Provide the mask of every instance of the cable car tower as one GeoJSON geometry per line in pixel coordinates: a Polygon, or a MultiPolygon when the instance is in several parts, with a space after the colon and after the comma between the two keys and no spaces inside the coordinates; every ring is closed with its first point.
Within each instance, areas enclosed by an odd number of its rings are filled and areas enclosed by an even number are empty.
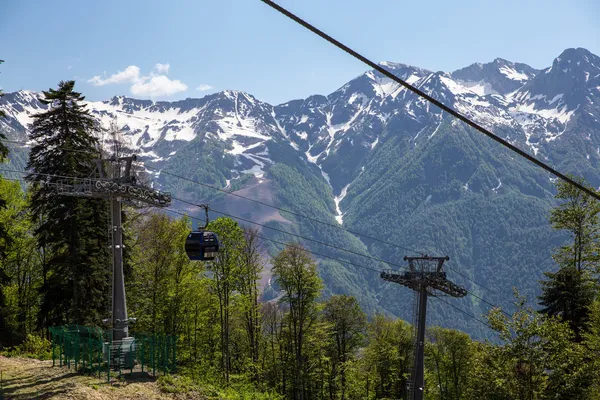
{"type": "Polygon", "coordinates": [[[426,255],[418,257],[404,257],[404,260],[409,262],[409,271],[403,272],[389,270],[381,273],[381,278],[387,281],[403,285],[415,291],[415,313],[412,327],[416,327],[414,353],[413,368],[408,387],[409,400],[422,400],[424,395],[424,357],[427,296],[441,296],[464,297],[468,293],[465,289],[446,279],[446,273],[443,269],[444,261],[448,261],[450,257],[431,257],[426,255]]]}
{"type": "Polygon", "coordinates": [[[121,214],[122,216],[122,201],[137,207],[148,205],[158,207],[165,207],[171,204],[171,193],[156,190],[140,184],[132,170],[132,162],[136,160],[136,155],[119,157],[117,149],[111,158],[94,160],[96,164],[95,177],[84,179],[79,178],[57,181],[56,187],[59,194],[72,196],[102,198],[110,201],[111,209],[111,223],[113,270],[112,295],[112,342],[120,343],[126,348],[125,342],[130,341],[128,328],[130,320],[127,314],[125,288],[123,270],[123,243],[121,214]]]}

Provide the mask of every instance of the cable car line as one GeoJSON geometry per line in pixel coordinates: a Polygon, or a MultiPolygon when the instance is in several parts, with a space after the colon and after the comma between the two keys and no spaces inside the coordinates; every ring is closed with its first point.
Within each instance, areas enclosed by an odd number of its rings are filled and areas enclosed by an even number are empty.
{"type": "MultiPolygon", "coordinates": [[[[376,269],[353,263],[349,261],[337,258],[324,255],[302,247],[293,246],[288,243],[283,242],[260,235],[257,235],[259,238],[282,245],[291,247],[317,256],[326,258],[337,261],[344,264],[349,264],[354,266],[360,268],[379,273],[382,271],[376,269]]],[[[494,330],[489,324],[478,318],[472,314],[465,311],[459,307],[452,304],[444,300],[440,297],[435,297],[445,303],[449,305],[462,313],[472,318],[481,323],[490,329],[494,330]]],[[[191,219],[199,220],[199,218],[191,216],[187,214],[168,208],[165,209],[169,211],[180,215],[185,216],[191,219]]],[[[496,308],[499,307],[491,303],[487,303],[496,308]]],[[[511,317],[503,311],[502,311],[500,307],[501,312],[507,316],[511,317]]],[[[469,294],[473,295],[472,293],[468,292],[469,294]]]]}
{"type": "MultiPolygon", "coordinates": [[[[210,210],[218,214],[249,223],[299,238],[309,241],[341,251],[344,251],[359,256],[367,258],[399,268],[405,269],[407,267],[372,256],[356,252],[352,250],[345,249],[341,247],[323,242],[318,240],[309,238],[301,235],[290,232],[263,224],[241,217],[237,216],[217,210],[211,207],[210,210]]],[[[193,206],[198,206],[194,203],[171,196],[172,199],[193,206]]]]}
{"type": "MultiPolygon", "coordinates": [[[[487,323],[481,319],[470,313],[466,311],[465,311],[459,307],[454,305],[451,303],[438,296],[439,297],[435,297],[435,299],[439,300],[455,309],[460,312],[472,318],[478,322],[484,325],[493,331],[497,331],[488,323],[487,323]]],[[[502,311],[504,314],[508,316],[507,314],[502,311]]]]}
{"type": "MultiPolygon", "coordinates": [[[[309,241],[341,251],[343,251],[396,267],[406,270],[407,267],[368,255],[363,254],[349,250],[330,244],[289,232],[283,230],[226,213],[210,208],[213,212],[250,223],[309,241]]],[[[357,264],[327,256],[317,253],[313,253],[317,255],[349,264],[362,268],[366,268],[379,273],[383,271],[361,266],[357,264]]],[[[458,273],[475,284],[493,293],[494,292],[451,267],[447,266],[447,268],[458,273]]],[[[467,293],[492,307],[498,307],[498,306],[469,291],[467,293]]],[[[204,205],[201,205],[181,199],[172,196],[172,199],[180,202],[197,207],[204,208],[204,205]]],[[[40,173],[39,175],[69,179],[76,178],[71,176],[66,176],[51,174],[44,174],[40,173]]],[[[0,172],[11,172],[15,173],[28,174],[28,172],[15,170],[0,169],[0,172]]],[[[195,251],[194,260],[205,260],[197,253],[200,249],[196,248],[192,251],[195,251]]],[[[4,179],[29,183],[33,183],[31,181],[2,177],[4,179]]],[[[168,208],[167,209],[172,212],[181,215],[187,215],[168,208]]],[[[504,299],[513,304],[518,305],[516,302],[511,301],[504,297],[504,299]]],[[[196,217],[188,216],[196,220],[201,220],[196,217]]],[[[33,181],[34,182],[45,183],[45,181],[33,181]]],[[[217,240],[217,250],[218,252],[218,237],[217,240]]],[[[210,259],[215,259],[212,255],[210,259]]],[[[267,239],[272,241],[272,239],[267,239]]]]}
{"type": "MultiPolygon", "coordinates": [[[[256,200],[222,189],[190,179],[181,176],[156,169],[152,167],[147,167],[175,177],[185,180],[229,194],[233,195],[237,197],[251,201],[285,212],[289,212],[290,211],[256,200]]],[[[299,216],[346,231],[355,234],[369,238],[401,249],[408,250],[421,255],[425,255],[426,254],[414,250],[408,249],[402,246],[354,232],[329,223],[314,219],[310,217],[302,215],[299,216]]],[[[502,298],[506,301],[514,305],[519,305],[515,301],[511,300],[497,292],[494,291],[481,284],[454,268],[447,265],[448,269],[457,273],[474,284],[502,298]]],[[[277,228],[259,224],[255,222],[231,215],[220,212],[211,208],[212,211],[234,218],[243,220],[247,222],[263,226],[269,229],[275,230],[295,236],[299,236],[292,233],[277,229],[277,228]]],[[[300,237],[306,240],[312,241],[323,245],[336,248],[335,246],[323,243],[310,238],[300,237]]],[[[399,265],[376,258],[373,259],[390,265],[397,266],[399,265]]],[[[195,206],[197,204],[173,197],[173,199],[195,206]]],[[[471,295],[478,298],[482,301],[489,305],[496,307],[496,305],[490,303],[474,294],[471,295]]],[[[372,259],[373,257],[362,254],[356,253],[355,254],[372,259]]],[[[340,249],[344,251],[353,252],[345,249],[340,249]]],[[[299,215],[292,212],[291,213],[295,215],[299,215]]]]}
{"type": "MultiPolygon", "coordinates": [[[[383,271],[338,258],[329,256],[301,247],[294,246],[287,243],[270,238],[261,235],[257,235],[259,238],[285,246],[289,246],[314,255],[332,260],[345,264],[351,265],[355,267],[375,272],[379,274],[383,271]]],[[[501,312],[507,316],[511,317],[499,307],[492,303],[471,292],[467,291],[468,294],[495,308],[500,308],[501,312]]],[[[170,212],[196,220],[201,221],[201,219],[178,211],[170,208],[164,208],[170,212]]],[[[217,210],[210,209],[215,212],[222,214],[231,218],[239,219],[265,227],[270,228],[271,227],[238,217],[216,211],[217,210]]],[[[1,179],[27,183],[44,183],[44,181],[29,181],[22,179],[3,177],[1,179]]],[[[445,301],[443,301],[465,314],[485,324],[485,323],[461,309],[445,301]]],[[[307,240],[311,240],[311,239],[285,231],[280,231],[280,232],[301,238],[307,240]]],[[[382,260],[375,259],[381,262],[396,266],[406,270],[406,267],[401,266],[382,260]]],[[[328,244],[318,242],[321,244],[329,247],[333,247],[339,250],[353,252],[342,248],[338,248],[328,244]]],[[[200,205],[174,198],[174,200],[185,202],[195,206],[205,208],[200,205]]],[[[74,178],[72,177],[55,175],[51,174],[45,174],[43,175],[68,178],[74,178]]],[[[369,256],[356,253],[358,255],[369,258],[374,258],[369,256]]],[[[214,257],[207,259],[195,259],[204,261],[214,259],[214,257]]],[[[24,171],[14,171],[12,172],[25,173],[28,173],[24,171]]],[[[0,169],[0,172],[5,171],[0,169]]]]}
{"type": "MultiPolygon", "coordinates": [[[[207,184],[156,168],[150,166],[144,165],[147,168],[193,183],[240,198],[294,215],[311,220],[315,222],[348,232],[355,235],[360,236],[398,248],[416,253],[416,254],[425,255],[424,253],[407,248],[403,246],[399,245],[347,229],[341,227],[337,225],[323,221],[301,214],[288,210],[257,200],[207,184]]],[[[497,292],[490,289],[474,280],[458,270],[450,266],[445,266],[450,270],[458,274],[469,281],[485,290],[498,296],[508,303],[518,306],[518,303],[497,292]]],[[[7,170],[0,169],[0,172],[9,172],[27,174],[25,171],[7,170]]],[[[37,174],[69,179],[74,177],[63,176],[48,174],[37,174]]],[[[25,144],[25,142],[9,141],[2,139],[0,141],[5,141],[13,143],[25,144]]],[[[385,261],[376,259],[384,263],[397,266],[396,264],[391,264],[385,261]]],[[[314,241],[316,240],[301,237],[306,240],[314,241]]],[[[277,230],[276,228],[265,226],[270,229],[277,230]]],[[[172,198],[176,200],[186,202],[180,199],[172,198]]],[[[192,203],[187,203],[195,206],[198,204],[192,203]]],[[[320,243],[327,246],[333,247],[334,246],[320,243]]],[[[63,149],[70,151],[76,151],[69,149],[63,149]]],[[[490,304],[484,300],[480,298],[480,300],[490,304]]],[[[293,234],[288,232],[282,231],[284,233],[293,234]]],[[[369,256],[358,254],[365,257],[369,256]]],[[[478,296],[471,294],[475,297],[478,296]]]]}
{"type": "Polygon", "coordinates": [[[390,242],[348,229],[342,227],[336,224],[324,221],[286,209],[254,199],[223,189],[198,181],[188,178],[163,170],[153,167],[145,165],[146,168],[168,175],[218,191],[240,198],[290,214],[313,221],[314,222],[335,228],[359,236],[378,242],[414,253],[422,255],[425,255],[425,253],[418,251],[390,242]]]}
{"type": "Polygon", "coordinates": [[[343,44],[271,0],[259,0],[286,16],[357,59],[368,65],[382,74],[398,83],[414,93],[440,108],[485,135],[547,171],[581,190],[600,201],[600,194],[588,188],[565,175],[498,136],[450,107],[445,105],[439,101],[388,71],[384,68],[343,44]]]}
{"type": "MultiPolygon", "coordinates": [[[[377,273],[381,273],[381,270],[354,263],[349,261],[329,256],[324,255],[320,253],[307,249],[299,247],[291,246],[300,250],[316,255],[320,257],[326,258],[350,265],[377,273]]],[[[163,208],[170,212],[196,220],[200,220],[199,218],[192,216],[170,208],[163,208]]],[[[261,235],[256,236],[265,240],[283,245],[290,245],[284,242],[269,238],[261,235]]]]}
{"type": "MultiPolygon", "coordinates": [[[[323,242],[290,232],[289,232],[263,224],[238,216],[216,210],[214,208],[210,208],[210,210],[218,214],[234,219],[242,221],[266,228],[305,240],[311,241],[321,245],[333,248],[337,250],[344,251],[349,253],[367,258],[396,267],[400,268],[400,271],[408,271],[405,266],[404,266],[368,255],[359,253],[323,242]]],[[[490,302],[476,294],[469,291],[467,291],[469,295],[473,296],[491,307],[498,308],[496,304],[490,302]]],[[[197,204],[171,196],[173,200],[179,201],[189,205],[196,206],[197,204]]],[[[380,269],[378,272],[382,272],[380,269]]],[[[185,214],[177,213],[183,215],[185,214]]],[[[505,315],[509,315],[505,313],[505,315]]]]}

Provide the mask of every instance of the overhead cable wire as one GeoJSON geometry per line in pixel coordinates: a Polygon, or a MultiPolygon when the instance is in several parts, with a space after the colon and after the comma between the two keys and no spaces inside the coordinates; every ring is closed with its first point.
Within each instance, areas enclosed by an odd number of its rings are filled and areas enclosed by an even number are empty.
{"type": "MultiPolygon", "coordinates": [[[[154,169],[163,173],[194,183],[244,199],[252,201],[285,212],[289,212],[289,211],[257,200],[206,184],[174,174],[165,171],[161,171],[152,167],[145,166],[148,168],[154,169]]],[[[318,220],[315,221],[332,226],[346,231],[353,234],[369,238],[375,241],[382,242],[391,246],[416,253],[421,255],[425,255],[424,253],[409,249],[402,246],[365,235],[322,221],[318,220]]],[[[474,284],[497,295],[512,304],[516,305],[517,303],[477,282],[471,278],[454,268],[449,266],[445,266],[449,269],[457,273],[474,284]]],[[[191,205],[196,206],[197,204],[172,197],[174,199],[179,201],[186,202],[191,205]]],[[[377,259],[379,261],[391,265],[397,266],[398,265],[383,260],[377,259]]],[[[477,297],[488,304],[495,306],[474,294],[471,294],[475,297],[477,297]]],[[[229,215],[227,215],[233,218],[242,219],[244,218],[229,215]]],[[[298,216],[315,220],[311,217],[300,215],[298,216]]],[[[268,226],[264,226],[270,229],[277,230],[279,229],[268,226]]],[[[253,221],[245,220],[249,223],[257,224],[253,221]]],[[[281,232],[295,235],[285,231],[281,232]]],[[[219,213],[219,212],[211,208],[214,212],[219,213]]],[[[292,212],[291,213],[295,215],[299,215],[292,212]]],[[[307,240],[315,241],[316,240],[308,239],[307,240]]],[[[367,257],[369,256],[361,255],[367,257]]]]}
{"type": "Polygon", "coordinates": [[[472,314],[449,302],[440,297],[434,297],[438,300],[448,305],[467,316],[471,318],[484,325],[490,329],[494,331],[496,331],[490,324],[486,322],[472,314]]]}
{"type": "MultiPolygon", "coordinates": [[[[186,181],[220,192],[265,206],[286,213],[337,229],[381,243],[408,251],[416,254],[425,255],[425,253],[397,244],[390,242],[345,228],[341,226],[290,210],[286,209],[258,200],[238,194],[237,193],[195,180],[177,174],[144,164],[145,168],[186,181]]],[[[0,139],[0,141],[26,145],[26,142],[8,141],[9,140],[0,139]]],[[[69,151],[78,151],[80,150],[63,149],[69,151]]]]}
{"type": "Polygon", "coordinates": [[[358,232],[344,228],[338,225],[286,209],[238,194],[234,192],[223,189],[176,174],[153,167],[145,165],[146,168],[154,170],[164,174],[168,175],[218,191],[236,197],[240,198],[287,213],[302,218],[337,229],[381,243],[408,251],[415,254],[425,255],[425,253],[400,245],[380,239],[358,232]]]}
{"type": "MultiPolygon", "coordinates": [[[[216,210],[209,206],[209,210],[221,215],[234,219],[239,220],[259,226],[279,232],[305,240],[311,241],[321,245],[333,248],[337,250],[346,252],[380,262],[386,264],[400,268],[405,271],[409,271],[403,266],[375,257],[363,254],[313,239],[300,235],[296,234],[263,224],[241,217],[216,210]]],[[[478,299],[488,305],[495,308],[499,308],[496,304],[492,303],[478,295],[472,292],[467,290],[467,294],[468,294],[478,299]]],[[[202,208],[198,204],[181,199],[173,197],[171,198],[175,200],[195,207],[202,208]]],[[[509,316],[505,311],[501,312],[507,316],[509,316]]],[[[177,212],[177,214],[184,215],[186,214],[177,212]]],[[[384,271],[378,270],[376,271],[380,273],[384,271]]]]}
{"type": "Polygon", "coordinates": [[[357,59],[421,97],[473,128],[516,153],[550,173],[583,191],[598,200],[600,200],[600,193],[590,189],[572,179],[512,144],[506,140],[499,137],[489,130],[476,123],[452,108],[446,105],[400,78],[386,69],[350,48],[289,11],[271,0],[259,0],[286,16],[357,59]]]}
{"type": "MultiPolygon", "coordinates": [[[[334,257],[329,256],[301,247],[296,246],[280,241],[260,235],[256,236],[264,240],[293,248],[316,256],[333,260],[341,263],[350,265],[373,272],[380,273],[381,270],[376,269],[334,257]]],[[[446,301],[439,297],[436,298],[462,313],[472,318],[493,330],[491,326],[482,320],[454,305],[446,301]]],[[[196,220],[200,221],[202,219],[168,208],[163,208],[164,210],[196,220]]],[[[2,177],[2,179],[23,182],[29,182],[22,179],[19,179],[2,177]]],[[[23,171],[21,172],[25,173],[27,172],[23,171]]]]}
{"type": "MultiPolygon", "coordinates": [[[[390,242],[380,239],[348,229],[342,227],[337,225],[285,209],[254,199],[223,189],[176,174],[153,167],[144,164],[144,167],[161,173],[167,175],[193,183],[249,201],[265,206],[303,218],[338,229],[345,231],[352,234],[394,247],[421,255],[425,255],[425,253],[418,251],[390,242]]],[[[458,274],[472,283],[514,305],[518,305],[518,303],[495,291],[479,283],[457,269],[450,266],[445,266],[450,270],[458,274]]],[[[0,139],[1,141],[18,144],[28,144],[25,142],[13,141],[0,139]]],[[[80,150],[66,149],[62,149],[69,151],[85,152],[80,150]]],[[[276,229],[270,227],[266,226],[271,229],[276,229]]],[[[477,297],[474,293],[472,296],[477,297]]]]}
{"type": "MultiPolygon", "coordinates": [[[[406,269],[406,267],[398,264],[365,254],[360,253],[352,250],[345,249],[341,247],[310,238],[260,223],[238,216],[217,210],[209,206],[209,210],[215,213],[259,226],[302,239],[316,243],[320,245],[329,247],[334,249],[370,259],[402,269],[406,269]]],[[[171,196],[172,199],[193,206],[201,208],[198,204],[171,196]]],[[[382,272],[380,269],[378,272],[382,272]]]]}
{"type": "MultiPolygon", "coordinates": [[[[328,247],[366,258],[399,268],[399,271],[406,270],[406,266],[404,266],[375,257],[360,253],[334,245],[323,242],[300,235],[263,224],[241,217],[226,213],[210,208],[211,211],[228,217],[246,222],[305,240],[313,242],[328,247]]],[[[315,252],[309,251],[314,254],[322,257],[334,260],[361,268],[380,273],[383,271],[381,270],[360,265],[346,260],[342,260],[315,252]]],[[[467,290],[468,294],[478,299],[491,307],[498,307],[497,305],[490,302],[472,292],[467,290]]],[[[198,204],[185,200],[174,197],[171,199],[193,206],[201,208],[198,204]]],[[[79,179],[77,177],[49,174],[38,174],[40,175],[70,179],[79,179]]],[[[44,183],[44,181],[29,181],[22,179],[7,178],[3,176],[3,179],[22,182],[35,182],[44,183]]],[[[164,208],[176,214],[187,216],[196,220],[200,219],[174,210],[169,208],[164,208]]],[[[0,169],[0,172],[9,172],[27,174],[27,171],[10,170],[0,169]]],[[[263,239],[268,240],[285,245],[285,243],[273,239],[265,238],[263,239]]],[[[507,315],[503,310],[504,315],[507,315]]],[[[449,269],[453,269],[447,266],[449,269]]]]}
{"type": "MultiPolygon", "coordinates": [[[[260,235],[256,235],[262,239],[282,245],[292,247],[317,256],[333,260],[360,268],[368,270],[374,272],[379,273],[382,271],[377,269],[354,263],[353,262],[329,256],[301,247],[293,246],[288,243],[280,241],[260,235]]],[[[194,220],[203,221],[203,219],[196,217],[191,216],[187,214],[180,212],[171,208],[163,208],[166,210],[173,213],[187,217],[194,220]]]]}
{"type": "MultiPolygon", "coordinates": [[[[66,175],[49,174],[45,173],[31,172],[17,170],[5,169],[0,169],[0,172],[16,173],[29,175],[29,174],[42,176],[58,178],[65,179],[83,179],[91,181],[100,181],[100,179],[87,179],[83,177],[65,176],[66,175]]],[[[49,183],[44,181],[39,180],[33,180],[33,181],[41,183],[49,183]]],[[[29,182],[28,180],[24,180],[25,182],[29,182]]]]}

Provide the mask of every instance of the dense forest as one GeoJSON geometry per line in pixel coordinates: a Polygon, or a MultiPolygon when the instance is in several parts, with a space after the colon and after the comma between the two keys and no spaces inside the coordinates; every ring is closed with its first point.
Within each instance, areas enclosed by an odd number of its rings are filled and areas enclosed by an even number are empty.
{"type": "MultiPolygon", "coordinates": [[[[367,315],[353,296],[324,294],[321,270],[329,265],[316,259],[302,243],[292,242],[280,247],[267,247],[258,231],[221,216],[207,227],[221,237],[222,249],[214,262],[192,262],[183,247],[193,221],[188,217],[175,218],[153,209],[126,208],[124,212],[125,270],[129,315],[137,319],[131,331],[176,335],[179,373],[195,385],[209,385],[256,398],[317,399],[379,399],[404,398],[413,358],[413,329],[408,323],[381,315],[367,315]],[[279,291],[265,300],[261,291],[261,275],[267,267],[279,291]]],[[[48,327],[66,324],[99,325],[110,315],[111,273],[108,204],[104,200],[61,196],[51,184],[64,177],[89,178],[102,151],[97,138],[98,124],[81,103],[84,97],[75,90],[75,81],[67,81],[43,93],[48,110],[34,116],[29,137],[37,143],[31,148],[24,181],[0,178],[0,350],[9,355],[43,356],[48,348],[48,327]]],[[[571,236],[568,243],[555,249],[553,256],[557,269],[546,274],[540,299],[523,299],[515,289],[514,314],[496,307],[480,319],[499,339],[494,342],[476,342],[465,333],[431,326],[426,335],[426,399],[600,399],[600,305],[598,275],[600,271],[600,203],[560,181],[557,185],[558,206],[548,215],[553,228],[571,236]],[[536,311],[526,306],[532,300],[538,304],[536,311]]],[[[0,158],[6,162],[9,150],[2,142],[3,134],[0,138],[0,158]]]]}

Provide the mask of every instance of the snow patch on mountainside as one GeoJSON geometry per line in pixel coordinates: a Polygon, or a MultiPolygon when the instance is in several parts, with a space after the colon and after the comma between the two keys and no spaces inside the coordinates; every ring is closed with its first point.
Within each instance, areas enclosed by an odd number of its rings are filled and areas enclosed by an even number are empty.
{"type": "Polygon", "coordinates": [[[336,208],[336,220],[341,226],[343,223],[343,214],[340,208],[340,202],[344,199],[347,194],[348,186],[349,188],[350,184],[347,184],[341,191],[339,196],[335,196],[334,199],[335,204],[336,208]]]}
{"type": "Polygon", "coordinates": [[[510,79],[518,81],[527,81],[529,78],[526,74],[518,72],[513,68],[507,66],[503,66],[499,69],[502,74],[503,74],[510,79]]]}

